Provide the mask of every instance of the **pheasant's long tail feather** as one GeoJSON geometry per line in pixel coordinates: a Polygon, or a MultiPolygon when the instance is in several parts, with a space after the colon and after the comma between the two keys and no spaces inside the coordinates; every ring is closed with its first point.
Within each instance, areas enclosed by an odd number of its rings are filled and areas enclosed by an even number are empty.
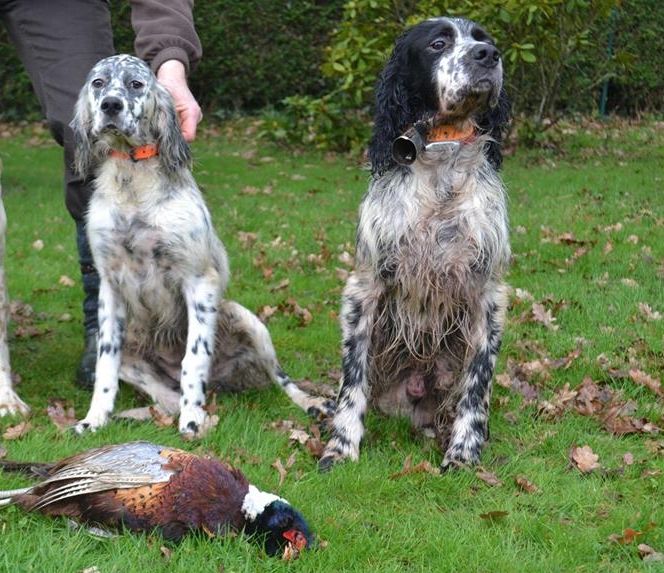
{"type": "Polygon", "coordinates": [[[14,501],[13,497],[23,494],[27,493],[33,488],[29,487],[11,490],[0,490],[0,508],[10,505],[15,502],[14,501]]]}

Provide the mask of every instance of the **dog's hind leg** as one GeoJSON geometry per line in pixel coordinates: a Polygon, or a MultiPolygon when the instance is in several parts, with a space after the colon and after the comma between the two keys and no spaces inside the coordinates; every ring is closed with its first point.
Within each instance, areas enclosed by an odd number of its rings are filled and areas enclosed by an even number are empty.
{"type": "Polygon", "coordinates": [[[312,416],[332,415],[335,407],[334,401],[324,397],[313,396],[300,388],[283,370],[279,365],[271,338],[265,325],[249,310],[234,301],[224,301],[221,306],[219,315],[215,365],[210,381],[221,390],[234,391],[260,387],[272,383],[277,384],[297,406],[312,416]]]}
{"type": "Polygon", "coordinates": [[[444,470],[450,467],[475,463],[479,460],[482,447],[488,436],[488,422],[492,380],[495,364],[500,347],[507,305],[507,290],[504,285],[491,284],[479,302],[475,324],[471,325],[467,355],[460,381],[460,396],[456,406],[455,418],[441,469],[444,470]]]}
{"type": "Polygon", "coordinates": [[[380,290],[371,277],[360,277],[358,273],[351,276],[344,291],[340,321],[341,321],[343,342],[342,351],[342,377],[337,402],[337,409],[332,424],[332,435],[319,462],[319,470],[324,471],[330,469],[333,464],[347,458],[358,460],[360,442],[364,432],[364,417],[368,404],[370,393],[368,377],[370,344],[380,290]]]}

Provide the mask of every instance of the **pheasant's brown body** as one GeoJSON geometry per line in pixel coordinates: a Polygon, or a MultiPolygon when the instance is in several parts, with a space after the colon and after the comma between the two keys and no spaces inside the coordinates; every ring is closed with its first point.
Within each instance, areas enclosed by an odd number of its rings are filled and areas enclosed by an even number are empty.
{"type": "Polygon", "coordinates": [[[180,450],[161,447],[147,442],[135,442],[96,449],[63,460],[46,471],[42,482],[25,492],[13,496],[12,502],[28,510],[39,511],[45,514],[68,516],[82,521],[117,527],[123,525],[132,530],[139,531],[160,530],[167,539],[177,540],[190,530],[202,530],[210,534],[222,535],[231,530],[241,530],[247,522],[242,512],[242,505],[249,488],[248,482],[241,472],[214,458],[200,456],[180,450]]]}

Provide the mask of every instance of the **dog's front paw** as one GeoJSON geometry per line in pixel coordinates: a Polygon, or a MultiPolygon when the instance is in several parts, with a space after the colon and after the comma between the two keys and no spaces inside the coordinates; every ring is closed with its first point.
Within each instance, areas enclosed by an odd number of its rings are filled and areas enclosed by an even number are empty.
{"type": "Polygon", "coordinates": [[[480,458],[481,444],[474,443],[470,444],[459,443],[450,445],[447,450],[440,468],[442,472],[448,471],[457,468],[467,467],[478,463],[480,458]]]}
{"type": "Polygon", "coordinates": [[[181,408],[179,423],[179,430],[184,439],[188,440],[202,438],[210,428],[209,419],[208,415],[202,407],[193,405],[188,405],[181,408]]]}
{"type": "Polygon", "coordinates": [[[87,432],[96,432],[96,430],[106,425],[109,419],[109,414],[105,412],[97,413],[90,411],[84,419],[76,423],[73,427],[74,432],[79,435],[81,435],[87,432]]]}
{"type": "Polygon", "coordinates": [[[29,414],[30,410],[29,406],[23,402],[13,390],[10,386],[0,389],[0,417],[7,415],[12,415],[16,414],[25,415],[29,414]]]}
{"type": "Polygon", "coordinates": [[[359,457],[359,447],[355,446],[348,440],[343,438],[338,435],[333,435],[326,447],[319,461],[318,466],[320,472],[326,472],[330,470],[332,466],[348,459],[353,461],[357,461],[359,457]]]}

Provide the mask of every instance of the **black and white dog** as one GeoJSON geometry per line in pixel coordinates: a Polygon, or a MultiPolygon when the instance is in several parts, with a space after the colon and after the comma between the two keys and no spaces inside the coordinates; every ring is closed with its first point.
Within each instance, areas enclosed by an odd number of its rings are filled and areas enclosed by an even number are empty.
{"type": "MultiPolygon", "coordinates": [[[[28,414],[30,409],[19,397],[13,389],[12,384],[9,351],[7,339],[7,329],[9,318],[9,303],[7,294],[4,265],[5,245],[5,240],[7,221],[2,196],[2,189],[0,185],[0,417],[15,414],[28,414]]],[[[2,164],[0,160],[0,177],[2,173],[2,164]]]]}
{"type": "Polygon", "coordinates": [[[77,169],[83,176],[95,172],[95,189],[89,208],[86,225],[93,256],[101,278],[99,298],[99,339],[95,386],[89,413],[75,426],[76,431],[94,430],[106,424],[113,409],[119,377],[146,393],[170,412],[180,411],[179,428],[182,434],[200,435],[206,427],[205,390],[238,391],[275,382],[305,411],[331,413],[332,402],[305,394],[280,369],[268,331],[255,315],[240,305],[223,299],[229,275],[226,251],[214,231],[206,205],[190,171],[190,151],[181,134],[172,100],[144,62],[131,56],[121,55],[102,60],[93,67],[79,96],[72,125],[75,133],[77,169]]]}
{"type": "Polygon", "coordinates": [[[444,457],[441,467],[477,462],[488,433],[488,417],[492,378],[505,320],[507,288],[502,279],[510,259],[505,191],[497,170],[501,162],[500,141],[509,119],[509,104],[504,94],[501,56],[491,37],[473,21],[457,18],[432,18],[403,33],[378,81],[374,130],[369,150],[373,177],[361,207],[356,244],[356,267],[345,287],[341,311],[343,371],[331,436],[319,465],[324,470],[343,458],[358,459],[368,400],[385,413],[410,417],[413,425],[438,438],[444,457]],[[413,139],[422,141],[417,154],[403,155],[393,142],[414,125],[413,139]]]}

